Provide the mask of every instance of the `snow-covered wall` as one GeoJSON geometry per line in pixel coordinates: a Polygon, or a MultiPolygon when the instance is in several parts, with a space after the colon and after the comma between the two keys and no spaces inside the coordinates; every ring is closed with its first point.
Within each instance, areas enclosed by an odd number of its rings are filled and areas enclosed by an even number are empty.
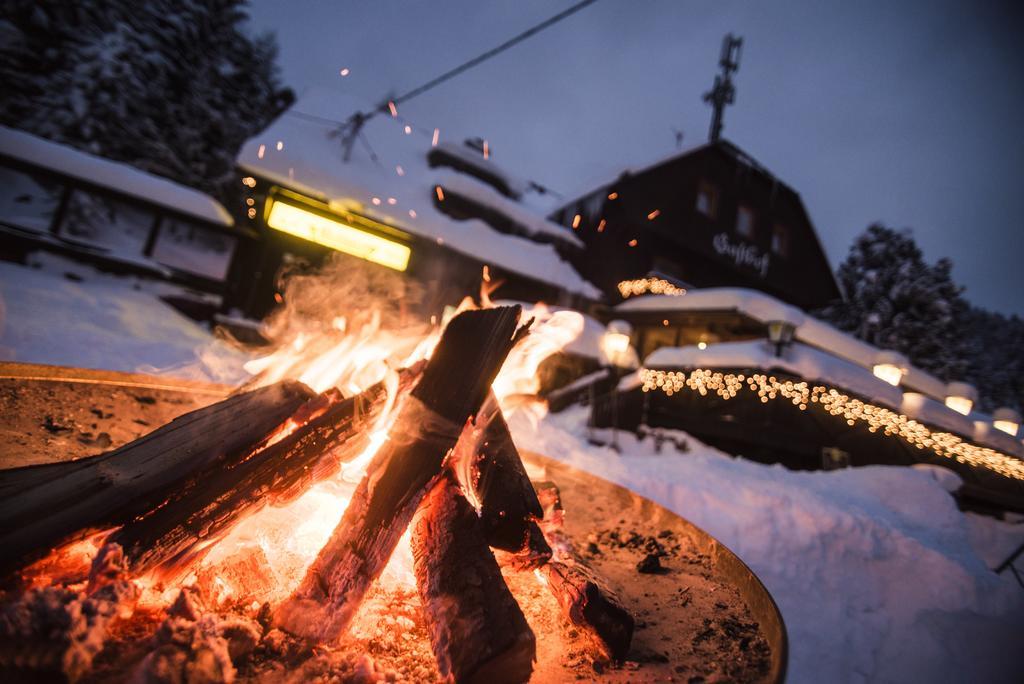
{"type": "Polygon", "coordinates": [[[722,368],[776,370],[788,373],[811,382],[816,381],[848,391],[892,409],[899,410],[903,400],[902,393],[899,389],[877,378],[870,372],[851,362],[801,343],[791,343],[780,356],[775,356],[773,347],[765,339],[755,341],[715,343],[702,350],[695,346],[679,347],[662,347],[650,354],[644,362],[645,367],[655,369],[695,368],[718,369],[722,368]]]}

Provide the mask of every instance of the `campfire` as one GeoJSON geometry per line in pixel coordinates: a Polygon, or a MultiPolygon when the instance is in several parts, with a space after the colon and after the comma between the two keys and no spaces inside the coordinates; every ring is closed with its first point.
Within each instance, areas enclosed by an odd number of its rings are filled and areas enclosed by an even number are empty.
{"type": "Polygon", "coordinates": [[[530,577],[556,599],[566,618],[602,659],[623,660],[630,648],[635,619],[563,534],[563,514],[556,482],[532,483],[503,416],[503,407],[536,389],[536,366],[579,332],[579,315],[562,313],[524,320],[519,306],[462,309],[445,324],[415,337],[386,332],[373,314],[358,324],[337,320],[332,335],[302,336],[252,365],[255,380],[225,400],[189,413],[116,451],[72,462],[22,468],[0,473],[0,540],[4,549],[0,571],[10,579],[7,597],[16,596],[0,616],[0,665],[7,672],[86,678],[111,629],[136,611],[155,611],[166,617],[156,627],[150,650],[133,669],[138,681],[231,680],[237,665],[261,640],[303,654],[336,643],[371,611],[365,603],[376,586],[417,592],[439,674],[454,681],[527,681],[536,658],[537,640],[505,578],[511,575],[530,577]],[[214,616],[213,606],[246,606],[251,616],[214,616]]]}

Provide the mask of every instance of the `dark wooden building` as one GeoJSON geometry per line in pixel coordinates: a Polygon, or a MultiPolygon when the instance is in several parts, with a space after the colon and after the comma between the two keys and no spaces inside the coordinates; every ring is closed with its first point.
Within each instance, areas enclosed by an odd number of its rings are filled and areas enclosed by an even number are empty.
{"type": "Polygon", "coordinates": [[[640,171],[623,173],[618,179],[564,206],[552,215],[553,220],[574,229],[587,248],[573,259],[579,274],[600,287],[614,302],[618,296],[617,285],[620,281],[655,276],[685,287],[742,287],[760,290],[805,309],[813,309],[841,296],[840,290],[799,194],[729,141],[718,140],[672,157],[640,171]]]}

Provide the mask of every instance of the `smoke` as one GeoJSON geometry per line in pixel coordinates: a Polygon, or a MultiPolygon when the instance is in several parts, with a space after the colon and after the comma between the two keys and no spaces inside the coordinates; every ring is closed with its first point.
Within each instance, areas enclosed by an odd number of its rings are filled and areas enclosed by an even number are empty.
{"type": "Polygon", "coordinates": [[[350,329],[356,329],[376,316],[382,329],[395,330],[422,323],[415,318],[423,293],[419,285],[395,272],[337,253],[331,253],[319,268],[310,268],[304,261],[287,264],[278,278],[278,290],[282,298],[281,306],[266,319],[264,335],[276,344],[288,343],[298,333],[309,334],[319,330],[327,332],[338,329],[340,320],[350,329]]]}
{"type": "Polygon", "coordinates": [[[255,376],[246,387],[269,384],[284,379],[297,379],[319,392],[335,386],[347,395],[359,392],[384,378],[389,372],[409,364],[432,329],[418,314],[422,291],[418,285],[393,272],[338,254],[331,254],[320,268],[311,270],[303,264],[292,264],[279,277],[279,308],[268,317],[262,332],[272,345],[259,351],[261,355],[245,364],[245,370],[255,376]]]}

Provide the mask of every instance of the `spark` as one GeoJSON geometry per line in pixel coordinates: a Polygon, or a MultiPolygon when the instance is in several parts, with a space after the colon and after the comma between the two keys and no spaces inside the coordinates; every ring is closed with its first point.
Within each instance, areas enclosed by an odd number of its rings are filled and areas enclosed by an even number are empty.
{"type": "Polygon", "coordinates": [[[283,141],[279,140],[276,144],[276,150],[281,151],[283,150],[284,146],[284,145],[283,141]]]}
{"type": "Polygon", "coordinates": [[[636,247],[638,243],[637,239],[634,238],[627,243],[631,247],[636,247]]]}
{"type": "Polygon", "coordinates": [[[265,144],[260,144],[257,154],[258,159],[263,159],[265,154],[266,147],[265,144]]]}
{"type": "Polygon", "coordinates": [[[614,200],[618,198],[618,193],[616,192],[612,192],[607,196],[608,200],[614,200]]]}
{"type": "Polygon", "coordinates": [[[436,147],[438,145],[439,139],[439,129],[435,128],[433,133],[432,140],[432,147],[436,147]]]}
{"type": "Polygon", "coordinates": [[[397,118],[397,107],[393,101],[389,101],[388,106],[390,113],[393,118],[397,118]]]}
{"type": "Polygon", "coordinates": [[[343,77],[347,77],[350,73],[350,69],[346,67],[347,68],[342,68],[339,73],[343,77]]]}
{"type": "Polygon", "coordinates": [[[445,197],[442,187],[438,185],[439,186],[435,186],[435,190],[438,201],[444,201],[445,197]]]}
{"type": "Polygon", "coordinates": [[[572,223],[572,227],[574,230],[579,228],[581,221],[581,216],[580,214],[576,214],[573,219],[572,223]]]}
{"type": "Polygon", "coordinates": [[[648,214],[647,216],[648,220],[653,220],[656,218],[660,215],[660,211],[661,210],[657,209],[648,214]]]}

